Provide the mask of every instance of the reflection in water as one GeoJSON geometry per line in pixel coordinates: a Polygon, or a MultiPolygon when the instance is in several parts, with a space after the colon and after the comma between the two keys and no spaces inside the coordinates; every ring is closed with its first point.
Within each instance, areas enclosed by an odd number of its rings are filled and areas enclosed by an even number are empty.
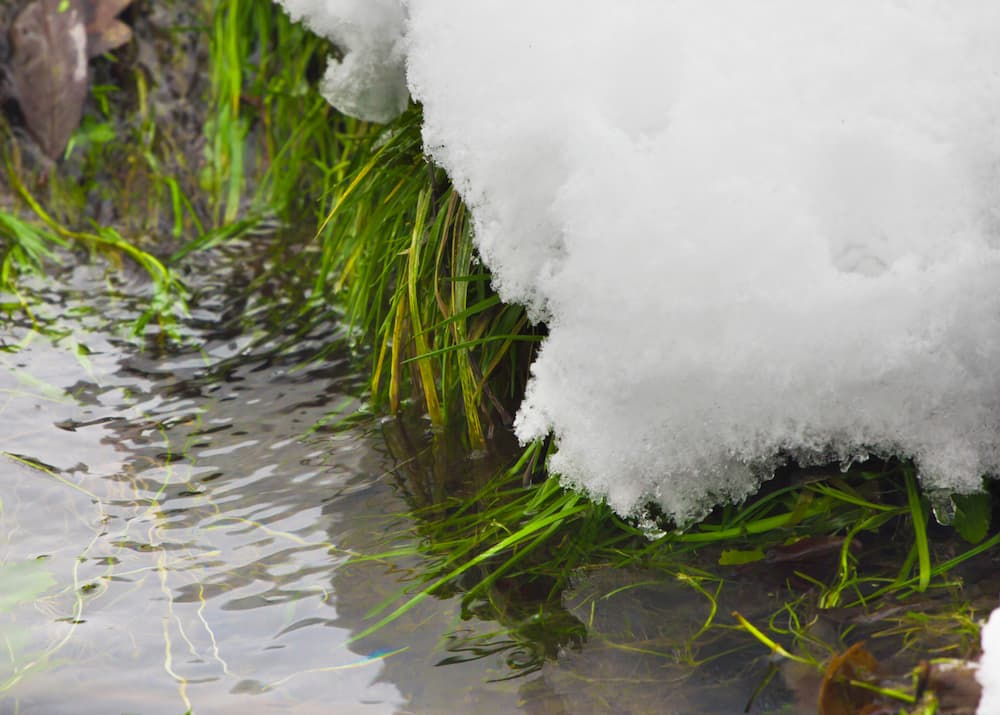
{"type": "MultiPolygon", "coordinates": [[[[363,388],[336,323],[288,324],[301,297],[272,288],[266,304],[252,294],[231,295],[236,262],[225,259],[207,277],[185,325],[186,347],[136,346],[122,326],[144,307],[143,286],[120,286],[117,300],[106,297],[104,277],[84,267],[28,290],[47,331],[15,321],[1,338],[0,373],[0,584],[0,712],[88,715],[250,712],[303,713],[674,713],[739,713],[769,665],[758,644],[723,629],[689,645],[711,610],[705,589],[664,573],[606,568],[581,570],[563,594],[547,581],[496,580],[488,592],[462,603],[463,582],[421,602],[361,642],[350,639],[372,624],[372,612],[423,582],[430,556],[418,554],[423,527],[406,512],[418,508],[425,520],[444,512],[445,497],[477,490],[496,468],[488,459],[463,457],[444,440],[426,440],[420,425],[340,419],[358,411],[363,388]]],[[[764,618],[775,606],[774,585],[737,577],[716,608],[764,618]]],[[[776,685],[755,700],[753,713],[779,712],[789,694],[776,685]]]]}
{"type": "MultiPolygon", "coordinates": [[[[385,531],[404,506],[383,478],[389,466],[363,429],[330,433],[312,429],[334,406],[349,407],[360,388],[344,353],[311,369],[299,365],[315,344],[301,339],[300,351],[278,359],[268,343],[252,347],[253,331],[217,338],[210,328],[192,335],[193,348],[169,352],[139,352],[117,334],[137,302],[92,307],[101,279],[78,271],[72,278],[83,299],[60,287],[38,286],[39,308],[63,315],[53,327],[66,333],[55,338],[19,329],[20,350],[1,355],[0,390],[4,420],[18,426],[0,436],[4,475],[0,488],[4,564],[42,564],[48,587],[0,607],[1,634],[10,657],[0,660],[0,681],[10,702],[25,712],[70,713],[228,711],[252,695],[252,707],[283,712],[319,712],[342,703],[344,712],[396,713],[405,702],[397,689],[376,679],[386,653],[360,655],[347,647],[351,626],[338,624],[338,600],[330,578],[354,551],[385,531]]],[[[318,326],[328,342],[331,325],[318,326]]],[[[213,325],[203,308],[201,324],[213,325]]]]}
{"type": "MultiPolygon", "coordinates": [[[[38,315],[53,315],[46,335],[20,324],[4,338],[18,350],[0,353],[0,408],[9,427],[0,437],[3,477],[0,483],[3,573],[17,592],[0,603],[0,684],[9,709],[56,714],[224,712],[339,713],[511,713],[661,712],[667,699],[685,712],[678,688],[692,671],[667,644],[680,644],[705,618],[705,601],[695,592],[650,575],[600,571],[582,574],[569,594],[552,593],[551,583],[499,580],[486,594],[463,605],[454,588],[420,603],[363,641],[352,642],[381,603],[399,604],[403,589],[421,584],[420,525],[404,514],[416,507],[429,519],[446,496],[478,488],[496,469],[489,460],[460,457],[444,440],[424,440],[419,428],[395,422],[324,426],[358,410],[363,384],[342,348],[311,364],[308,358],[342,339],[334,323],[274,326],[294,312],[272,293],[270,311],[246,294],[226,299],[225,262],[184,326],[189,343],[185,348],[133,345],[121,326],[142,309],[142,287],[122,288],[123,299],[103,298],[102,277],[89,268],[32,287],[38,315]],[[371,558],[394,550],[412,555],[371,558]],[[291,351],[276,348],[295,335],[291,351]]],[[[743,682],[715,704],[710,698],[688,713],[729,713],[746,700],[743,682]]]]}

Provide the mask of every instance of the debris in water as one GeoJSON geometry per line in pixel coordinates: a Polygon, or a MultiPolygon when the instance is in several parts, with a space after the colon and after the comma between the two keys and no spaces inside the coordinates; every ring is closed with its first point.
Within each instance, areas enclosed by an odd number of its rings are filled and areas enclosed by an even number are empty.
{"type": "Polygon", "coordinates": [[[857,684],[862,683],[874,684],[873,680],[878,670],[878,663],[873,655],[863,647],[863,643],[856,643],[845,651],[831,658],[819,687],[818,708],[820,715],[855,715],[874,703],[874,692],[857,684]]]}

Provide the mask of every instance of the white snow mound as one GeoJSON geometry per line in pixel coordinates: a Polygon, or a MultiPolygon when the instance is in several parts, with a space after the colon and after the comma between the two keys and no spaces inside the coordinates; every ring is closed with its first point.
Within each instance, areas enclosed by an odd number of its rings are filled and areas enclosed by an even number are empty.
{"type": "Polygon", "coordinates": [[[803,460],[898,454],[915,458],[926,486],[960,492],[977,490],[982,474],[1000,469],[1000,47],[1000,5],[993,0],[776,0],[762,4],[735,0],[630,0],[620,3],[581,3],[570,0],[409,0],[408,75],[412,93],[424,105],[426,149],[447,169],[474,211],[477,244],[505,300],[522,302],[550,327],[515,427],[524,442],[554,430],[560,450],[550,465],[570,483],[627,515],[652,500],[681,522],[698,516],[719,500],[742,498],[759,485],[751,469],[791,453],[803,460]]]}
{"type": "Polygon", "coordinates": [[[405,77],[405,57],[403,43],[405,12],[399,0],[275,0],[282,5],[294,21],[304,21],[312,31],[330,39],[343,54],[341,59],[330,58],[320,90],[331,105],[347,115],[375,122],[388,122],[404,111],[409,100],[405,77]]]}
{"type": "Polygon", "coordinates": [[[520,302],[550,327],[515,427],[524,442],[554,431],[560,448],[551,465],[565,480],[624,514],[639,513],[650,500],[683,523],[723,500],[740,500],[786,455],[801,461],[856,458],[871,453],[912,457],[927,487],[966,493],[980,488],[982,474],[1000,472],[1000,41],[1000,4],[993,0],[770,0],[626,0],[616,3],[547,0],[280,0],[345,51],[343,62],[331,65],[326,84],[332,103],[350,114],[384,121],[405,107],[404,58],[410,90],[424,106],[426,149],[450,174],[474,213],[477,245],[504,300],[520,302]]]}

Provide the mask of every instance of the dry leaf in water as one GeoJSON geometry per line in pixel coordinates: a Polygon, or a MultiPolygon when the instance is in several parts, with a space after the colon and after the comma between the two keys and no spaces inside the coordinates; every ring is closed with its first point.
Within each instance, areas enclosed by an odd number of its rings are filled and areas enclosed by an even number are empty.
{"type": "Polygon", "coordinates": [[[92,58],[113,50],[129,42],[132,36],[132,32],[128,25],[115,18],[130,4],[133,0],[83,0],[82,4],[85,22],[87,38],[87,55],[92,58]]]}
{"type": "Polygon", "coordinates": [[[60,155],[81,119],[88,86],[87,59],[87,38],[83,14],[78,0],[35,0],[23,8],[13,20],[9,33],[11,56],[9,72],[13,90],[28,129],[48,157],[55,159],[60,155]]]}
{"type": "Polygon", "coordinates": [[[856,643],[845,651],[831,658],[820,686],[818,709],[819,715],[857,715],[873,705],[874,694],[870,691],[854,685],[850,681],[869,681],[879,668],[875,657],[865,649],[862,643],[856,643]]]}

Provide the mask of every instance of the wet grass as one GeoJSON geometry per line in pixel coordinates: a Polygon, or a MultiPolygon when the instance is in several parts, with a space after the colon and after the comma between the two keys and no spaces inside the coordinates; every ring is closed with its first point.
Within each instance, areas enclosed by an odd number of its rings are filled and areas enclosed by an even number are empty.
{"type": "MultiPolygon", "coordinates": [[[[404,551],[379,554],[380,559],[423,557],[426,565],[419,575],[370,612],[371,626],[356,637],[364,638],[402,617],[427,598],[460,595],[468,613],[500,621],[521,645],[522,660],[509,664],[514,675],[535,671],[564,647],[589,639],[603,642],[600,628],[565,613],[566,595],[580,576],[602,569],[637,574],[636,579],[594,597],[598,602],[646,584],[679,581],[710,604],[701,626],[684,636],[651,641],[639,634],[625,645],[691,668],[705,666],[739,647],[749,659],[775,666],[761,687],[788,664],[813,672],[811,677],[785,675],[785,686],[814,701],[822,684],[840,676],[830,666],[853,645],[871,641],[880,675],[857,679],[865,705],[877,701],[892,712],[935,713],[938,692],[916,684],[920,669],[947,669],[975,657],[978,638],[977,618],[994,605],[997,586],[991,563],[1000,535],[990,529],[990,495],[958,498],[950,526],[939,524],[910,464],[898,461],[845,472],[787,470],[747,504],[718,507],[706,520],[685,530],[619,519],[607,508],[560,487],[553,477],[533,486],[528,478],[551,447],[540,442],[528,446],[507,470],[470,491],[429,486],[464,468],[435,454],[441,441],[398,438],[388,440],[396,449],[401,487],[410,496],[419,525],[420,545],[404,551]],[[742,600],[748,581],[766,587],[768,595],[742,600]],[[518,608],[511,608],[511,593],[521,600],[518,608]],[[543,635],[530,626],[548,623],[543,635]]],[[[640,604],[628,607],[636,624],[650,621],[640,604]]],[[[951,502],[937,495],[941,512],[951,502]]]]}
{"type": "MultiPolygon", "coordinates": [[[[652,512],[643,519],[627,520],[559,485],[557,475],[548,475],[544,465],[557,444],[539,442],[515,450],[508,466],[491,479],[456,485],[445,460],[432,456],[421,477],[404,467],[418,520],[428,571],[371,612],[372,625],[360,638],[389,624],[429,597],[462,593],[468,608],[488,608],[499,584],[529,584],[544,612],[557,613],[560,595],[578,571],[600,564],[684,574],[700,585],[709,565],[719,584],[729,578],[727,569],[752,568],[785,574],[788,601],[807,610],[849,609],[861,616],[933,594],[937,611],[953,609],[958,623],[968,623],[959,574],[964,566],[996,548],[1000,536],[991,526],[992,496],[954,497],[922,494],[913,467],[896,461],[842,474],[836,465],[820,475],[789,470],[745,504],[722,506],[703,522],[681,531],[652,512]],[[873,546],[892,542],[891,554],[873,546]]],[[[343,305],[370,371],[369,408],[378,413],[422,415],[428,439],[418,435],[400,455],[401,464],[419,463],[412,450],[433,454],[455,450],[455,433],[463,433],[459,451],[505,455],[510,418],[523,393],[531,357],[546,328],[531,325],[520,307],[503,305],[490,287],[490,275],[472,250],[470,215],[446,177],[421,152],[419,106],[382,130],[356,124],[353,148],[338,180],[330,183],[318,232],[323,257],[314,287],[316,298],[343,305]]],[[[494,615],[502,620],[510,606],[500,598],[494,615]]]]}
{"type": "MultiPolygon", "coordinates": [[[[419,481],[439,486],[412,489],[413,495],[437,493],[440,498],[414,500],[428,570],[370,613],[371,626],[357,637],[365,637],[403,616],[427,598],[461,593],[469,612],[490,612],[515,633],[525,633],[524,608],[512,610],[504,592],[532,592],[534,618],[558,623],[548,635],[557,645],[578,638],[577,623],[561,619],[561,596],[576,574],[595,565],[650,569],[669,578],[682,578],[707,597],[726,586],[736,568],[781,574],[780,600],[755,632],[744,617],[714,611],[700,637],[713,628],[740,628],[770,651],[767,638],[789,636],[798,644],[816,612],[845,612],[859,623],[885,618],[899,625],[913,612],[948,623],[953,638],[943,648],[958,659],[974,656],[974,627],[960,573],[971,562],[982,572],[983,557],[1000,545],[1000,536],[991,525],[992,497],[988,494],[960,497],[922,494],[915,471],[909,464],[892,462],[842,474],[836,464],[821,475],[790,470],[745,504],[722,506],[702,522],[681,531],[652,512],[642,519],[627,520],[563,487],[543,466],[555,445],[539,442],[519,450],[510,467],[471,493],[431,474],[419,481]],[[910,604],[913,609],[889,616],[887,610],[910,604]],[[794,625],[778,626],[780,615],[794,625]],[[877,546],[892,543],[891,552],[877,546]]],[[[546,330],[530,325],[521,308],[503,305],[489,287],[490,276],[471,250],[470,216],[444,175],[421,156],[418,107],[388,128],[358,141],[367,160],[353,166],[325,198],[327,211],[318,231],[324,255],[315,293],[343,304],[360,343],[369,346],[370,398],[374,411],[423,415],[433,451],[446,450],[460,428],[465,451],[503,453],[497,445],[522,394],[533,352],[546,330]]],[[[915,692],[886,686],[880,696],[918,713],[915,692]]],[[[805,659],[820,674],[846,641],[805,659]]],[[[532,672],[553,648],[542,647],[519,672],[532,672]]],[[[900,648],[925,646],[897,641],[900,648]]],[[[387,559],[415,554],[379,554],[387,559]]]]}
{"type": "MultiPolygon", "coordinates": [[[[266,0],[202,1],[195,3],[165,3],[158,7],[131,8],[126,15],[136,38],[122,49],[91,61],[91,86],[84,118],[58,163],[45,158],[31,140],[13,101],[6,102],[0,118],[0,198],[0,289],[16,295],[19,278],[30,272],[45,272],[59,262],[79,260],[82,255],[118,266],[129,262],[146,273],[153,289],[149,310],[134,325],[136,335],[155,324],[169,336],[171,324],[186,308],[186,291],[176,266],[189,254],[247,234],[265,235],[314,211],[317,196],[323,193],[329,165],[339,163],[345,145],[327,130],[341,120],[309,85],[330,46],[292,23],[266,0]]],[[[15,8],[4,8],[6,21],[15,8]]]]}
{"type": "Polygon", "coordinates": [[[470,215],[445,175],[423,157],[420,133],[421,113],[416,107],[385,129],[356,126],[356,133],[343,139],[354,142],[349,155],[356,160],[324,197],[326,212],[317,232],[323,252],[315,287],[319,299],[345,306],[347,318],[362,343],[371,346],[371,398],[376,408],[395,414],[404,409],[426,414],[434,430],[462,429],[468,450],[481,451],[490,447],[493,435],[507,426],[525,385],[531,353],[544,331],[529,324],[522,308],[502,304],[490,286],[490,276],[472,249],[470,215]]]}
{"type": "MultiPolygon", "coordinates": [[[[309,227],[313,239],[295,248],[308,270],[301,315],[342,311],[368,375],[367,410],[383,414],[421,416],[416,452],[490,454],[508,465],[472,482],[456,478],[450,457],[433,460],[439,467],[400,473],[412,495],[422,541],[418,552],[378,554],[379,559],[420,555],[428,565],[422,577],[376,608],[364,637],[403,615],[426,598],[461,593],[467,608],[507,623],[524,643],[579,641],[579,622],[565,618],[560,599],[576,573],[600,566],[643,570],[682,580],[712,605],[698,638],[717,628],[742,628],[765,650],[805,659],[820,670],[825,659],[792,651],[810,640],[807,626],[816,612],[849,611],[857,624],[881,612],[905,647],[914,633],[953,629],[955,655],[963,656],[973,625],[961,575],[1000,543],[992,523],[993,496],[923,495],[912,467],[892,462],[873,469],[780,475],[747,504],[722,506],[702,522],[682,531],[656,517],[628,521],[560,485],[545,469],[552,442],[512,448],[508,431],[545,326],[532,326],[521,307],[502,304],[473,248],[471,216],[444,172],[427,161],[422,151],[419,106],[385,128],[340,116],[314,90],[329,44],[291,23],[268,0],[204,1],[158,25],[137,11],[132,18],[143,50],[156,56],[164,75],[190,87],[182,97],[157,83],[136,48],[97,60],[86,119],[56,168],[33,159],[13,118],[0,125],[6,201],[0,207],[0,286],[18,307],[18,280],[80,250],[113,263],[130,261],[150,276],[153,301],[133,327],[139,334],[158,324],[166,334],[188,299],[179,265],[197,251],[293,223],[309,227]],[[772,613],[731,616],[718,607],[721,589],[745,573],[777,574],[782,601],[772,613]],[[183,63],[184,54],[198,58],[195,71],[183,63]],[[885,611],[917,604],[889,618],[885,611]]],[[[400,449],[401,464],[420,461],[400,449]]],[[[694,645],[683,651],[696,663],[694,645]]],[[[556,651],[543,646],[542,660],[556,651]]]]}

